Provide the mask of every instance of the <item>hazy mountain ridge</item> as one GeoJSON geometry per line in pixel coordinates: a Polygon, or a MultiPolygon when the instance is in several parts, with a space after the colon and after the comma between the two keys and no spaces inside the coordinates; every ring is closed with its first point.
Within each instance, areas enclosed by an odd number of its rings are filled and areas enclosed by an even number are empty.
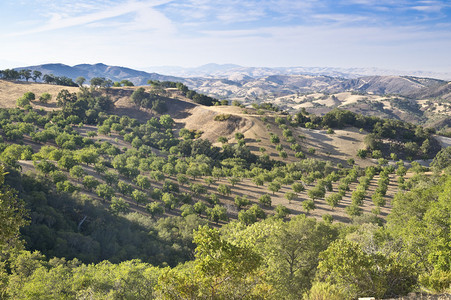
{"type": "MultiPolygon", "coordinates": [[[[126,79],[130,80],[136,85],[145,85],[149,79],[165,81],[181,81],[190,87],[203,93],[215,96],[219,98],[238,99],[274,96],[282,96],[291,94],[302,93],[324,92],[333,93],[348,91],[366,92],[380,94],[398,94],[406,96],[437,95],[434,91],[448,82],[430,78],[421,78],[409,76],[367,76],[355,78],[351,78],[323,75],[295,75],[297,71],[311,68],[282,68],[286,71],[291,69],[292,74],[288,75],[264,75],[266,71],[276,69],[264,68],[246,68],[255,70],[248,74],[235,72],[226,76],[214,77],[190,77],[184,78],[151,73],[118,66],[110,66],[99,63],[97,64],[80,64],[72,67],[64,64],[48,64],[16,68],[21,69],[40,70],[44,75],[49,73],[59,76],[64,76],[74,79],[79,76],[83,76],[88,80],[94,77],[105,77],[115,81],[126,79]]],[[[237,70],[237,65],[221,65],[209,64],[195,69],[203,72],[227,74],[228,70],[237,70]]]]}
{"type": "Polygon", "coordinates": [[[416,95],[420,95],[420,90],[436,89],[441,86],[446,85],[446,82],[441,80],[411,77],[387,76],[370,76],[353,79],[348,79],[326,76],[300,75],[271,75],[269,76],[254,78],[248,77],[236,78],[236,80],[228,79],[206,78],[185,78],[185,83],[189,86],[203,93],[209,94],[221,98],[237,99],[239,100],[286,96],[291,94],[323,92],[328,93],[337,93],[347,91],[353,91],[365,93],[373,93],[381,95],[388,94],[397,94],[405,96],[416,95]]]}
{"type": "Polygon", "coordinates": [[[440,98],[443,100],[447,101],[451,101],[451,84],[449,81],[447,84],[441,85],[437,87],[433,87],[422,89],[418,91],[414,92],[409,95],[410,96],[414,98],[440,98]]]}
{"type": "Polygon", "coordinates": [[[17,70],[24,69],[37,70],[45,74],[53,74],[57,76],[65,76],[74,79],[80,76],[82,76],[89,80],[94,77],[104,77],[116,81],[120,81],[124,79],[127,79],[131,81],[136,85],[145,85],[149,79],[165,81],[180,81],[183,79],[172,76],[167,76],[155,73],[150,73],[129,68],[117,66],[110,66],[100,63],[96,64],[81,64],[73,66],[70,66],[62,64],[47,64],[15,68],[17,70]]]}
{"type": "Polygon", "coordinates": [[[320,75],[345,78],[350,79],[367,76],[410,76],[435,78],[445,80],[451,80],[451,73],[446,73],[416,70],[412,71],[405,71],[376,68],[350,68],[328,67],[248,67],[232,64],[217,64],[211,63],[199,67],[187,68],[176,66],[156,66],[145,68],[145,70],[165,74],[182,77],[216,77],[227,78],[239,74],[251,77],[260,77],[272,75],[320,75]]]}

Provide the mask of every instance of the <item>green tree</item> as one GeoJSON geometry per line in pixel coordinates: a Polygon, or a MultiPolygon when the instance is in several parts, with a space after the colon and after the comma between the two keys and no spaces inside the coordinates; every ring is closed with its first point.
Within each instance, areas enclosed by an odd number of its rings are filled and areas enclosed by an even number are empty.
{"type": "Polygon", "coordinates": [[[96,188],[96,193],[98,196],[104,200],[111,200],[114,194],[114,189],[110,186],[106,184],[99,184],[96,188]]]}
{"type": "Polygon", "coordinates": [[[246,225],[249,225],[255,223],[257,220],[257,216],[252,212],[248,210],[238,212],[238,220],[242,223],[246,225]]]}
{"type": "Polygon", "coordinates": [[[218,137],[217,141],[223,144],[227,144],[228,143],[228,139],[226,137],[222,136],[221,136],[219,137],[218,137]]]}
{"type": "Polygon", "coordinates": [[[216,194],[215,193],[211,193],[207,198],[208,199],[206,199],[209,204],[214,205],[218,204],[219,202],[219,196],[216,194]]]}
{"type": "Polygon", "coordinates": [[[51,173],[51,172],[56,170],[56,166],[52,163],[47,160],[42,160],[38,162],[34,162],[35,166],[35,167],[38,171],[42,173],[46,176],[51,173]]]}
{"type": "Polygon", "coordinates": [[[79,85],[81,88],[86,81],[86,78],[82,77],[84,76],[80,76],[75,79],[75,83],[79,85]]]}
{"type": "Polygon", "coordinates": [[[143,204],[147,201],[148,197],[148,195],[146,193],[139,190],[134,190],[131,195],[133,200],[135,201],[137,205],[142,204],[143,204]]]}
{"type": "Polygon", "coordinates": [[[180,207],[181,215],[183,217],[185,217],[191,215],[195,213],[193,206],[188,204],[185,204],[180,207]]]}
{"type": "Polygon", "coordinates": [[[292,189],[296,194],[300,194],[299,193],[304,191],[305,189],[304,185],[301,183],[293,183],[292,185],[292,189]]]}
{"type": "Polygon", "coordinates": [[[23,69],[19,71],[20,76],[26,80],[28,82],[29,79],[32,78],[31,70],[27,69],[23,69]]]}
{"type": "Polygon", "coordinates": [[[262,252],[264,256],[268,274],[271,274],[271,282],[276,290],[279,298],[288,299],[301,299],[304,292],[310,287],[310,283],[314,277],[318,261],[318,256],[320,252],[326,250],[330,243],[337,237],[338,233],[336,229],[322,222],[318,222],[312,218],[307,218],[303,215],[293,217],[289,222],[279,222],[275,224],[276,228],[266,229],[268,238],[263,245],[257,245],[258,249],[262,248],[262,252]]]}
{"type": "Polygon", "coordinates": [[[296,194],[292,192],[288,192],[286,193],[285,193],[284,197],[285,195],[285,197],[289,202],[290,204],[291,202],[296,196],[296,194]]]}
{"type": "Polygon", "coordinates": [[[208,187],[210,187],[210,185],[215,183],[217,181],[212,177],[207,177],[205,178],[204,179],[204,180],[208,187]]]}
{"type": "Polygon", "coordinates": [[[180,185],[183,186],[189,182],[189,180],[185,175],[181,174],[177,174],[177,180],[180,185]]]}
{"type": "Polygon", "coordinates": [[[280,190],[281,186],[280,183],[276,182],[270,182],[268,186],[268,190],[272,192],[273,194],[273,195],[280,190]]]}
{"type": "Polygon", "coordinates": [[[241,178],[233,177],[229,177],[228,180],[229,182],[232,186],[233,187],[242,180],[239,179],[241,178]]]}
{"type": "Polygon", "coordinates": [[[243,134],[239,132],[238,132],[236,133],[235,134],[235,138],[236,140],[240,140],[244,139],[244,134],[243,134]]]}
{"type": "Polygon", "coordinates": [[[190,189],[193,193],[193,195],[198,196],[206,193],[207,191],[206,187],[204,185],[195,183],[196,184],[191,184],[190,189]]]}
{"type": "Polygon", "coordinates": [[[71,193],[75,192],[78,188],[75,186],[69,181],[65,180],[66,181],[61,181],[56,183],[56,189],[58,192],[62,192],[71,193]]]}
{"type": "Polygon", "coordinates": [[[146,211],[150,213],[152,217],[156,217],[155,216],[164,214],[165,210],[164,209],[159,202],[152,202],[146,205],[146,211]]]}
{"type": "Polygon", "coordinates": [[[262,195],[259,199],[259,203],[260,203],[265,206],[270,207],[272,203],[271,198],[269,194],[266,194],[262,195]]]}
{"type": "Polygon", "coordinates": [[[28,105],[30,105],[30,101],[27,99],[23,97],[22,97],[18,99],[17,98],[16,105],[20,107],[24,107],[28,105]]]}
{"type": "Polygon", "coordinates": [[[269,294],[269,289],[262,283],[262,279],[259,275],[257,271],[261,263],[261,257],[248,247],[235,245],[221,238],[218,230],[203,226],[194,235],[194,241],[197,245],[195,251],[194,272],[187,273],[176,269],[167,269],[159,278],[159,285],[157,288],[162,295],[170,295],[176,299],[196,299],[200,298],[215,299],[263,298],[269,294]]]}
{"type": "Polygon", "coordinates": [[[175,209],[178,203],[176,198],[173,194],[169,193],[163,193],[162,196],[162,200],[165,206],[165,208],[170,209],[175,209]]]}
{"type": "Polygon", "coordinates": [[[303,209],[305,210],[308,215],[310,211],[315,209],[315,204],[313,200],[308,199],[308,200],[303,201],[302,204],[303,209]]]}
{"type": "Polygon", "coordinates": [[[225,207],[218,204],[212,208],[208,208],[206,211],[206,213],[209,219],[217,224],[220,220],[224,221],[228,221],[227,210],[225,207]]]}
{"type": "Polygon", "coordinates": [[[348,298],[353,298],[362,297],[368,295],[373,295],[378,298],[385,298],[394,295],[400,295],[405,294],[413,288],[416,282],[413,276],[413,270],[399,263],[395,259],[378,254],[367,254],[362,251],[358,244],[343,239],[339,239],[331,244],[326,251],[322,252],[319,256],[320,260],[318,267],[318,272],[317,277],[322,281],[334,285],[345,293],[348,298]]]}
{"type": "Polygon", "coordinates": [[[67,177],[65,173],[61,171],[57,170],[54,171],[50,173],[50,177],[51,177],[54,184],[55,184],[62,181],[66,181],[67,179],[67,177]]]}
{"type": "MultiPolygon", "coordinates": [[[[24,204],[16,195],[16,191],[5,184],[5,175],[7,175],[2,164],[0,164],[0,251],[7,250],[19,244],[19,229],[29,223],[25,218],[27,213],[26,212],[24,204]]],[[[2,266],[0,263],[0,278],[2,278],[2,266]]],[[[0,282],[0,288],[3,286],[0,282]]]]}
{"type": "Polygon", "coordinates": [[[94,176],[88,175],[86,176],[84,176],[82,183],[85,188],[90,191],[91,191],[97,187],[100,184],[98,180],[96,180],[94,176]]]}
{"type": "Polygon", "coordinates": [[[41,94],[40,98],[39,96],[39,100],[41,103],[45,103],[45,104],[49,102],[52,98],[52,95],[46,92],[46,93],[41,94]]]}
{"type": "Polygon", "coordinates": [[[78,180],[80,180],[86,173],[84,169],[81,166],[77,165],[70,169],[70,175],[78,180]]]}
{"type": "Polygon", "coordinates": [[[276,135],[271,135],[270,140],[271,143],[275,144],[279,144],[280,142],[280,140],[278,136],[276,135]]]}
{"type": "Polygon", "coordinates": [[[118,183],[119,179],[119,178],[118,174],[112,171],[107,171],[103,173],[102,177],[109,186],[115,185],[118,183]]]}
{"type": "Polygon", "coordinates": [[[35,70],[31,73],[33,74],[32,78],[35,82],[42,76],[42,72],[38,71],[39,70],[35,70]]]}
{"type": "Polygon", "coordinates": [[[239,197],[241,196],[236,196],[234,200],[235,204],[239,211],[242,207],[249,205],[250,203],[249,198],[248,200],[247,196],[239,197]]]}
{"type": "Polygon", "coordinates": [[[175,123],[173,119],[168,115],[162,115],[160,118],[159,122],[163,128],[170,129],[174,124],[175,123]]]}
{"type": "Polygon", "coordinates": [[[358,206],[361,206],[365,197],[365,190],[361,189],[362,188],[358,188],[352,192],[351,197],[352,203],[358,206]]]}
{"type": "Polygon", "coordinates": [[[368,151],[365,149],[358,149],[357,152],[357,156],[363,159],[366,158],[368,151]]]}
{"type": "Polygon", "coordinates": [[[436,155],[431,164],[431,166],[435,171],[439,171],[448,168],[451,164],[451,147],[448,147],[441,149],[436,155]]]}
{"type": "Polygon", "coordinates": [[[360,216],[361,214],[361,209],[357,204],[354,204],[347,206],[345,209],[347,213],[350,217],[360,216]]]}
{"type": "Polygon", "coordinates": [[[217,190],[219,193],[225,196],[226,196],[230,195],[231,191],[230,186],[223,184],[219,184],[217,190]]]}
{"type": "Polygon", "coordinates": [[[75,160],[72,155],[66,154],[67,155],[63,155],[58,161],[58,165],[60,168],[65,169],[68,171],[73,167],[75,166],[77,162],[75,160]]]}
{"type": "Polygon", "coordinates": [[[122,198],[119,198],[113,197],[110,205],[110,209],[113,213],[114,214],[124,213],[128,212],[129,208],[129,204],[122,198]]]}
{"type": "Polygon", "coordinates": [[[123,194],[124,195],[131,195],[133,191],[133,186],[121,180],[117,184],[119,192],[123,194]]]}
{"type": "Polygon", "coordinates": [[[307,195],[314,201],[314,200],[323,198],[325,195],[325,190],[324,186],[323,186],[318,185],[307,191],[307,195]]]}
{"type": "Polygon", "coordinates": [[[332,194],[331,194],[325,199],[329,206],[333,209],[337,206],[342,199],[342,195],[339,193],[334,193],[332,194]]]}
{"type": "Polygon", "coordinates": [[[451,228],[451,204],[449,196],[451,193],[451,176],[446,174],[442,174],[439,181],[422,180],[418,185],[408,192],[398,193],[392,201],[392,211],[387,219],[387,227],[391,235],[399,240],[403,244],[402,253],[403,257],[409,264],[414,266],[420,275],[419,279],[422,284],[429,289],[439,292],[446,291],[451,281],[451,259],[451,245],[449,242],[449,228],[451,228]]]}
{"type": "Polygon", "coordinates": [[[138,175],[136,178],[136,185],[142,188],[143,189],[149,189],[151,187],[151,183],[150,179],[146,176],[142,175],[138,175]]]}
{"type": "Polygon", "coordinates": [[[276,211],[275,217],[279,219],[283,219],[288,216],[290,212],[288,208],[280,204],[275,207],[275,213],[276,211]]]}
{"type": "Polygon", "coordinates": [[[199,215],[203,214],[206,211],[207,207],[204,202],[199,201],[197,202],[193,205],[194,212],[198,214],[199,215]]]}

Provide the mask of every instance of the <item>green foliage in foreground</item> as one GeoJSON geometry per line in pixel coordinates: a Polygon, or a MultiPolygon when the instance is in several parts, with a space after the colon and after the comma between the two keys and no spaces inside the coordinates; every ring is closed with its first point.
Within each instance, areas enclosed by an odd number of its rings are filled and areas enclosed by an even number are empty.
{"type": "MultiPolygon", "coordinates": [[[[47,258],[40,253],[20,250],[20,244],[2,252],[0,293],[2,297],[23,298],[59,298],[74,299],[84,296],[95,299],[108,298],[176,299],[191,298],[230,299],[316,299],[321,296],[328,299],[351,299],[369,295],[382,298],[404,295],[420,286],[436,292],[448,291],[451,278],[450,212],[451,175],[443,175],[420,181],[410,192],[397,194],[386,226],[368,223],[349,226],[320,221],[300,215],[286,222],[273,217],[248,225],[241,222],[232,222],[218,230],[203,226],[185,223],[170,218],[162,219],[151,230],[158,230],[161,237],[185,235],[184,240],[196,245],[191,257],[175,267],[159,267],[136,259],[114,264],[107,261],[86,265],[76,259],[68,261],[63,258],[47,258]],[[185,234],[196,228],[194,235],[185,234]]],[[[158,249],[156,255],[166,254],[167,249],[158,249]]],[[[20,213],[16,218],[22,226],[20,213]]],[[[196,217],[190,213],[185,219],[196,217]]],[[[4,238],[1,242],[4,250],[5,242],[4,238]]],[[[137,220],[136,215],[129,215],[137,220]]]]}

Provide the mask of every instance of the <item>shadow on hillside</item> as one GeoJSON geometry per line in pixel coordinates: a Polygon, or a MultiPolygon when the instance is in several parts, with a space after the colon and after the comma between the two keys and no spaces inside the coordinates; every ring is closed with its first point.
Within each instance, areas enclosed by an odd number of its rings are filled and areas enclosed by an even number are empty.
{"type": "Polygon", "coordinates": [[[43,103],[38,100],[32,102],[36,108],[44,107],[49,108],[57,108],[57,104],[56,102],[48,103],[43,103]]]}
{"type": "Polygon", "coordinates": [[[355,142],[359,142],[358,140],[352,137],[341,135],[338,137],[341,139],[350,141],[355,142]]]}
{"type": "Polygon", "coordinates": [[[149,112],[148,112],[131,107],[115,107],[111,112],[121,117],[122,116],[126,116],[134,118],[144,122],[146,121],[155,115],[149,112]]]}
{"type": "Polygon", "coordinates": [[[172,118],[179,119],[183,119],[188,117],[192,114],[188,111],[198,106],[196,104],[171,98],[167,98],[166,101],[167,108],[167,112],[172,118]]]}

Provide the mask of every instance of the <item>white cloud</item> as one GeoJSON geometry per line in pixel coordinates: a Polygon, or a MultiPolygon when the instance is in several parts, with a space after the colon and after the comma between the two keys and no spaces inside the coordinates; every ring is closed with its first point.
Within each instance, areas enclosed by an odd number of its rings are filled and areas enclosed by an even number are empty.
{"type": "Polygon", "coordinates": [[[423,12],[440,12],[443,7],[439,5],[423,5],[419,6],[414,6],[410,7],[411,9],[423,12]]]}
{"type": "MultiPolygon", "coordinates": [[[[132,13],[138,13],[138,22],[143,14],[151,15],[158,20],[152,23],[154,28],[167,28],[170,24],[169,19],[165,18],[157,11],[153,7],[169,2],[171,0],[159,0],[161,1],[143,2],[129,1],[125,3],[113,6],[106,9],[77,16],[68,16],[66,12],[50,12],[50,20],[45,25],[29,30],[20,32],[12,33],[12,36],[28,35],[72,27],[85,25],[132,13]],[[157,22],[159,21],[164,21],[163,24],[157,22]]],[[[146,22],[148,28],[150,23],[146,22]]]]}

